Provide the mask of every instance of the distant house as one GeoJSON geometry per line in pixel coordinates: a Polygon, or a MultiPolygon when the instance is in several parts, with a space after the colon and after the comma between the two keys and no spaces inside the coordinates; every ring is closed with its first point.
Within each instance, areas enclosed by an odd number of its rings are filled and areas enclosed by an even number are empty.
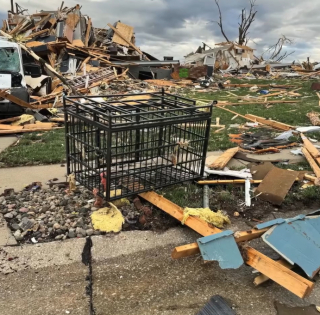
{"type": "Polygon", "coordinates": [[[250,68],[255,58],[253,53],[253,49],[247,46],[242,46],[237,44],[233,42],[225,42],[214,45],[217,47],[211,49],[205,50],[205,44],[203,48],[199,47],[196,52],[185,56],[184,65],[194,65],[198,66],[202,65],[213,66],[215,71],[217,70],[236,69],[243,68],[245,67],[250,68]]]}

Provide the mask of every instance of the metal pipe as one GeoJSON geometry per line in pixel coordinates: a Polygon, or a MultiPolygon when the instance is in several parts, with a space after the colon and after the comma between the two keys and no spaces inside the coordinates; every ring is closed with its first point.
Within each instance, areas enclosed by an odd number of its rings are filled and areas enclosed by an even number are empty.
{"type": "Polygon", "coordinates": [[[204,185],[203,188],[203,208],[209,208],[209,187],[208,185],[204,185]]]}

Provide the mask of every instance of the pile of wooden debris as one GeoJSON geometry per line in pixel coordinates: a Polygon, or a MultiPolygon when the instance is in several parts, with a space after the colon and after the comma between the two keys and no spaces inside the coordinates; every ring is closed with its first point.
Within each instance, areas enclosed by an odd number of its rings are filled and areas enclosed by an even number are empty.
{"type": "Polygon", "coordinates": [[[71,94],[97,94],[91,89],[107,84],[113,80],[123,79],[129,69],[122,62],[130,64],[134,61],[148,61],[149,59],[135,44],[134,28],[130,26],[117,21],[114,25],[108,24],[108,29],[95,28],[90,17],[82,14],[80,5],[70,8],[64,6],[64,1],[56,11],[41,11],[33,14],[29,14],[17,4],[8,11],[8,18],[3,21],[3,26],[0,32],[3,40],[17,43],[22,49],[23,66],[32,64],[41,68],[42,75],[37,77],[31,74],[31,78],[24,80],[30,95],[30,99],[26,101],[10,98],[10,92],[11,86],[0,86],[2,97],[24,108],[38,109],[62,106],[62,93],[71,94]],[[120,64],[113,64],[116,60],[120,64]]]}

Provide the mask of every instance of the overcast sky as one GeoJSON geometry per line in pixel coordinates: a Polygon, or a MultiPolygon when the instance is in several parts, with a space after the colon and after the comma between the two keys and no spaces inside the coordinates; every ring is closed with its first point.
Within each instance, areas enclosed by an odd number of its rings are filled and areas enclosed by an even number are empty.
{"type": "MultiPolygon", "coordinates": [[[[81,2],[65,0],[65,5],[70,7],[78,3],[82,6],[81,12],[90,16],[95,27],[106,27],[108,23],[113,23],[119,20],[134,27],[137,45],[143,50],[161,59],[165,56],[172,56],[176,59],[182,60],[183,56],[193,51],[204,42],[213,47],[215,43],[223,41],[218,25],[212,21],[218,20],[218,13],[214,0],[90,0],[82,0],[81,2]]],[[[256,0],[256,8],[258,12],[255,21],[252,25],[249,36],[254,41],[247,44],[256,49],[255,53],[258,57],[263,49],[275,43],[282,34],[294,40],[294,44],[288,47],[287,51],[295,51],[294,55],[290,56],[288,61],[297,60],[304,61],[308,56],[314,61],[320,61],[320,28],[318,20],[319,8],[319,1],[309,0],[256,0]]],[[[239,16],[241,9],[249,5],[249,0],[219,0],[223,16],[224,28],[230,40],[236,40],[237,36],[239,16]]],[[[41,10],[55,10],[60,4],[54,1],[22,0],[18,2],[21,7],[29,9],[29,13],[34,13],[41,10]]],[[[10,0],[0,0],[0,19],[6,17],[6,11],[10,9],[10,0]]]]}

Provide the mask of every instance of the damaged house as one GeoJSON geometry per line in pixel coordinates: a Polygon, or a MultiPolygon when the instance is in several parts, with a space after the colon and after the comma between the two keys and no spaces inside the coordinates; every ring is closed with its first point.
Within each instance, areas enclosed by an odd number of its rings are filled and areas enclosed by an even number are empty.
{"type": "Polygon", "coordinates": [[[191,65],[200,66],[205,65],[214,67],[214,71],[221,70],[233,70],[247,67],[248,69],[252,65],[255,59],[252,48],[245,46],[239,45],[233,42],[225,42],[214,45],[217,46],[213,49],[204,44],[202,48],[201,45],[195,52],[185,56],[184,65],[191,65]],[[206,51],[206,47],[211,48],[206,51]]]}

